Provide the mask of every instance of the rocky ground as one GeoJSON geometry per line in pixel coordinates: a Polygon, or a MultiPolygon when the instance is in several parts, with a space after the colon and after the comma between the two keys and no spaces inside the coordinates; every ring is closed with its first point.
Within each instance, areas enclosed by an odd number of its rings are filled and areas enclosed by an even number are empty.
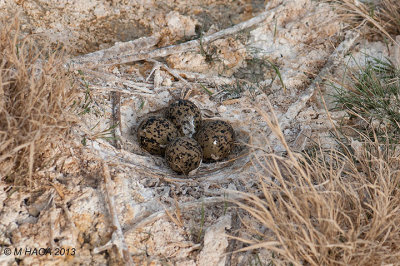
{"type": "MultiPolygon", "coordinates": [[[[116,248],[101,250],[110,240],[114,231],[107,195],[111,193],[125,242],[135,264],[168,265],[241,265],[256,264],[258,259],[267,265],[271,260],[271,254],[263,250],[252,253],[245,252],[232,254],[228,252],[241,248],[243,244],[226,235],[245,236],[241,224],[246,219],[230,202],[236,191],[253,192],[258,181],[254,174],[257,169],[252,163],[257,153],[255,147],[264,147],[270,142],[271,152],[284,152],[283,148],[271,132],[258,110],[268,111],[268,101],[273,106],[287,141],[292,148],[299,150],[309,147],[319,141],[328,148],[335,144],[329,137],[330,123],[320,97],[322,91],[329,108],[333,107],[330,87],[326,85],[326,77],[341,77],[345,65],[352,62],[350,55],[362,62],[365,52],[377,56],[389,56],[394,48],[379,42],[372,43],[359,38],[358,34],[347,29],[329,4],[312,0],[260,1],[221,1],[215,0],[193,1],[107,1],[99,0],[77,1],[0,1],[0,12],[19,12],[23,32],[41,36],[66,49],[71,58],[117,45],[121,50],[125,42],[144,37],[148,47],[140,47],[145,51],[200,38],[250,19],[266,11],[268,16],[263,21],[232,35],[227,35],[193,50],[168,55],[164,57],[74,71],[75,78],[81,85],[81,101],[74,108],[80,119],[79,125],[72,129],[74,138],[68,146],[53,145],[63,155],[54,160],[54,164],[40,171],[37,177],[50,182],[30,193],[20,193],[3,186],[0,195],[0,246],[14,248],[62,247],[76,250],[74,255],[56,256],[0,255],[0,263],[7,265],[58,265],[62,263],[92,265],[119,264],[123,261],[116,248]],[[135,137],[136,127],[142,118],[167,106],[169,102],[182,96],[188,98],[200,108],[204,117],[217,117],[231,123],[237,134],[237,148],[227,161],[203,165],[186,179],[178,176],[168,168],[162,158],[152,156],[140,149],[135,137]],[[107,190],[103,177],[108,170],[103,167],[107,163],[111,179],[107,190]]],[[[330,114],[334,120],[343,114],[339,111],[330,114]]]]}

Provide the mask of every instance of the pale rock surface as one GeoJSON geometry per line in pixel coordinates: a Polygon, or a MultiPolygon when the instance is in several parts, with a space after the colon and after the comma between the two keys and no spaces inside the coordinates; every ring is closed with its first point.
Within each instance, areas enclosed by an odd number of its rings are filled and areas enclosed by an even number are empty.
{"type": "Polygon", "coordinates": [[[170,11],[166,16],[166,21],[171,34],[176,36],[174,37],[178,39],[179,39],[186,36],[189,37],[195,35],[195,23],[193,20],[186,16],[184,16],[175,11],[170,11]]]}
{"type": "Polygon", "coordinates": [[[225,230],[231,228],[231,215],[226,215],[221,217],[211,226],[206,230],[204,238],[204,247],[200,253],[199,258],[198,265],[204,266],[209,265],[224,266],[226,258],[224,254],[228,245],[228,239],[225,230]]]}

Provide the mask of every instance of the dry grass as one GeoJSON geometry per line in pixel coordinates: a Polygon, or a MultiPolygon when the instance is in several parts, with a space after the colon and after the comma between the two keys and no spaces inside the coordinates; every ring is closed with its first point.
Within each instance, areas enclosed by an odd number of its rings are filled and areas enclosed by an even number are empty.
{"type": "Polygon", "coordinates": [[[358,28],[358,27],[366,25],[368,29],[366,32],[365,37],[369,38],[378,35],[385,37],[394,41],[393,37],[399,35],[400,35],[400,1],[396,0],[379,0],[376,5],[363,3],[357,0],[335,0],[336,5],[340,14],[342,14],[344,20],[354,27],[358,28]]]}
{"type": "Polygon", "coordinates": [[[353,142],[352,149],[343,144],[340,152],[338,148],[327,151],[320,149],[312,156],[294,153],[289,149],[274,116],[270,117],[263,111],[259,111],[272,130],[288,150],[287,156],[283,157],[267,153],[259,153],[254,162],[258,167],[259,187],[261,194],[242,194],[242,200],[235,202],[243,209],[263,228],[255,233],[253,225],[248,231],[253,237],[239,239],[250,245],[244,250],[264,248],[273,252],[281,260],[299,265],[380,265],[392,263],[397,264],[400,260],[400,190],[399,155],[395,156],[393,151],[377,141],[365,138],[363,142],[353,142]]]}
{"type": "Polygon", "coordinates": [[[35,40],[33,36],[22,37],[16,15],[16,19],[7,18],[0,20],[0,181],[14,182],[14,185],[26,185],[31,183],[35,171],[45,165],[47,160],[46,149],[55,150],[53,146],[63,138],[73,122],[73,117],[66,111],[71,104],[71,100],[74,96],[70,79],[63,69],[62,62],[62,53],[52,50],[47,46],[42,44],[46,41],[39,39],[35,40]]]}
{"type": "MultiPolygon", "coordinates": [[[[342,130],[334,129],[339,146],[326,151],[318,147],[311,153],[295,153],[290,150],[280,129],[275,116],[260,110],[261,114],[279,140],[287,148],[287,156],[280,156],[259,150],[254,160],[260,182],[258,193],[241,193],[241,200],[236,201],[237,205],[247,212],[257,225],[246,222],[249,237],[243,237],[239,239],[249,245],[242,250],[265,248],[277,256],[269,263],[291,263],[295,265],[369,265],[398,264],[400,259],[400,158],[397,141],[393,142],[398,133],[398,112],[391,112],[389,103],[386,117],[378,103],[387,102],[388,92],[398,96],[398,78],[392,78],[398,74],[397,70],[381,62],[376,62],[370,66],[357,72],[353,84],[339,93],[337,101],[347,111],[363,120],[365,128],[351,128],[352,135],[341,135],[342,130]],[[372,122],[381,119],[386,121],[389,116],[393,126],[381,133],[372,122]],[[369,109],[359,109],[368,104],[369,109]],[[362,92],[369,93],[364,99],[362,92]]],[[[400,0],[382,0],[375,6],[365,4],[352,0],[336,0],[337,6],[345,21],[358,28],[366,26],[366,37],[377,36],[395,42],[395,36],[400,35],[400,0]]]]}

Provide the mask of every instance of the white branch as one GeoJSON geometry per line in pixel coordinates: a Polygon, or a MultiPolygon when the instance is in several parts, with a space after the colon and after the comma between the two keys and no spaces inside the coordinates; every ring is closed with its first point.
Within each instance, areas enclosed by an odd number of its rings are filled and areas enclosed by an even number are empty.
{"type": "Polygon", "coordinates": [[[144,86],[149,87],[152,85],[150,84],[133,82],[133,81],[118,77],[114,75],[104,72],[95,71],[91,70],[85,70],[84,72],[91,75],[96,76],[103,79],[108,81],[120,83],[145,93],[151,94],[155,93],[153,91],[146,88],[144,86]]]}
{"type": "MultiPolygon", "coordinates": [[[[310,86],[306,89],[304,93],[299,96],[297,101],[290,106],[285,114],[281,115],[278,119],[282,131],[288,128],[290,124],[304,107],[309,100],[314,95],[315,91],[323,81],[323,80],[336,65],[334,64],[342,61],[337,59],[343,58],[344,56],[350,49],[358,39],[360,35],[359,36],[359,32],[349,31],[345,39],[334,51],[329,57],[325,65],[314,79],[310,86]]],[[[270,140],[271,140],[277,137],[273,134],[270,135],[270,140]]]]}
{"type": "MultiPolygon", "coordinates": [[[[72,71],[82,69],[89,69],[100,66],[127,63],[159,57],[163,57],[192,50],[200,46],[200,42],[206,44],[225,36],[234,34],[243,30],[251,27],[265,20],[269,15],[273,14],[272,10],[268,10],[255,17],[231,27],[204,37],[200,40],[198,39],[175,45],[168,46],[149,51],[143,51],[138,44],[133,42],[132,48],[129,53],[119,54],[115,52],[115,48],[112,49],[112,53],[108,53],[109,49],[105,50],[101,50],[93,53],[75,58],[66,63],[66,68],[72,71]]],[[[157,37],[153,37],[150,42],[152,45],[157,37]]]]}
{"type": "Polygon", "coordinates": [[[112,221],[112,224],[114,228],[114,232],[112,234],[111,240],[101,247],[95,249],[92,251],[96,254],[105,250],[111,249],[115,245],[120,255],[125,261],[126,265],[134,265],[133,261],[126,244],[120,223],[118,219],[117,213],[115,207],[114,197],[111,193],[112,189],[110,184],[111,180],[109,169],[107,164],[103,162],[103,170],[105,186],[106,194],[106,198],[108,205],[112,221]]]}

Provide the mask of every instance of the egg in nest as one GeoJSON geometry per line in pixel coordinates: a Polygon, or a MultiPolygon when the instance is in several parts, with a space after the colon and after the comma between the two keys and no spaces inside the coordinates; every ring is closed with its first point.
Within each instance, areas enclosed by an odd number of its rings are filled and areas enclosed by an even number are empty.
{"type": "Polygon", "coordinates": [[[181,137],[176,139],[169,143],[166,149],[165,156],[167,162],[171,169],[180,174],[186,175],[197,168],[198,168],[202,160],[202,151],[200,146],[194,139],[187,137],[181,137]]]}
{"type": "Polygon", "coordinates": [[[200,109],[192,102],[187,100],[180,99],[170,104],[166,112],[166,118],[172,121],[179,130],[181,135],[185,135],[186,136],[191,137],[197,132],[201,125],[201,121],[202,121],[200,109]]]}
{"type": "Polygon", "coordinates": [[[235,133],[231,125],[225,121],[219,120],[206,120],[196,135],[196,139],[201,147],[203,152],[203,162],[210,162],[219,161],[225,158],[230,154],[234,147],[235,133]]]}
{"type": "Polygon", "coordinates": [[[167,144],[171,141],[180,136],[179,132],[175,125],[170,121],[162,117],[151,116],[140,123],[137,132],[137,138],[140,146],[151,154],[156,155],[164,155],[167,144]]]}

